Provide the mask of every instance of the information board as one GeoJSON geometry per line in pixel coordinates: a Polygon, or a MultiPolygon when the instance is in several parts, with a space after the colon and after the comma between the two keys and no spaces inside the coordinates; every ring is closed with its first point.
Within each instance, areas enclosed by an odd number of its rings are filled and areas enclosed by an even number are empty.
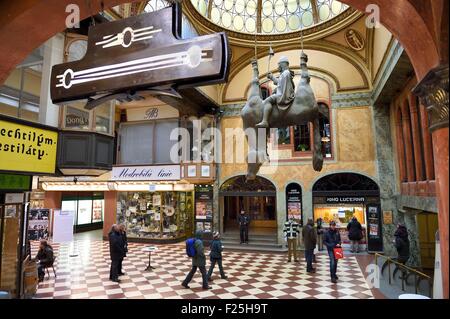
{"type": "Polygon", "coordinates": [[[368,252],[382,252],[383,250],[382,222],[381,209],[380,204],[369,204],[366,206],[367,226],[367,241],[368,239],[367,246],[368,252]]]}

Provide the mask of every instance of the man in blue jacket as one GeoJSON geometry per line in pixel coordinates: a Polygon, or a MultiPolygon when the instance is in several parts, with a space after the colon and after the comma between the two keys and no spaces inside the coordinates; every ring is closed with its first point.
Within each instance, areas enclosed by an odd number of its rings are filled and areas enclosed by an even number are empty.
{"type": "Polygon", "coordinates": [[[324,244],[327,248],[328,253],[330,261],[330,267],[331,283],[337,283],[338,277],[336,274],[337,270],[337,264],[338,260],[334,257],[334,248],[341,247],[341,238],[335,222],[331,220],[329,229],[326,232],[324,238],[324,244]]]}

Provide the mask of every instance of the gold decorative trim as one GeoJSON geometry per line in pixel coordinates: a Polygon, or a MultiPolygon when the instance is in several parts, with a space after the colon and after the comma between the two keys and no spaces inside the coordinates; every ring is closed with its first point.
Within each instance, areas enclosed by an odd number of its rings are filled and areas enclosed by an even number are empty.
{"type": "MultiPolygon", "coordinates": [[[[197,11],[192,2],[188,0],[183,2],[183,12],[190,21],[199,25],[200,33],[208,34],[218,32],[226,32],[232,44],[242,45],[250,47],[254,47],[255,33],[245,33],[227,29],[219,26],[214,23],[197,11]]],[[[305,41],[324,37],[348,26],[365,14],[350,7],[336,16],[328,20],[303,30],[303,36],[305,41]]],[[[268,46],[271,43],[284,42],[300,42],[301,32],[299,29],[299,31],[277,34],[257,34],[257,40],[259,44],[263,43],[268,46]]]]}
{"type": "Polygon", "coordinates": [[[449,67],[448,64],[439,66],[429,71],[427,74],[418,84],[413,90],[413,93],[419,96],[426,107],[428,112],[430,125],[429,128],[431,132],[441,128],[448,127],[449,125],[449,67]]]}

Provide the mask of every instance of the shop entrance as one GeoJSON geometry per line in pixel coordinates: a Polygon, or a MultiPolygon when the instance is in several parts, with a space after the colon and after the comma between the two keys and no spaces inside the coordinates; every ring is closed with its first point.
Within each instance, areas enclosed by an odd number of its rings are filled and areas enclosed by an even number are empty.
{"type": "Polygon", "coordinates": [[[276,234],[277,229],[276,210],[276,190],[274,185],[268,180],[258,176],[254,181],[246,181],[244,176],[237,176],[226,181],[221,187],[220,194],[223,199],[223,224],[225,233],[238,232],[238,216],[243,209],[250,217],[251,221],[250,226],[250,231],[254,234],[276,234]]]}
{"type": "Polygon", "coordinates": [[[372,220],[368,220],[368,207],[379,204],[380,200],[379,187],[373,180],[365,176],[354,173],[338,173],[324,176],[316,182],[313,187],[313,212],[314,220],[321,218],[323,222],[323,227],[328,228],[331,221],[335,222],[339,230],[344,248],[348,248],[350,244],[348,236],[347,226],[353,217],[356,217],[363,227],[363,239],[359,242],[367,249],[370,240],[370,244],[374,245],[374,238],[381,241],[381,228],[372,220]]]}
{"type": "Polygon", "coordinates": [[[435,235],[438,228],[438,217],[436,213],[422,212],[417,214],[417,218],[418,232],[421,261],[422,268],[427,269],[434,269],[435,264],[435,235]]]}

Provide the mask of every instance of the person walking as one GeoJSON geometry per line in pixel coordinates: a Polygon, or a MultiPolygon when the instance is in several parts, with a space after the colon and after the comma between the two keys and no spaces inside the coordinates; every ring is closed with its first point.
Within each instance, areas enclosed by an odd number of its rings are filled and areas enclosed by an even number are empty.
{"type": "Polygon", "coordinates": [[[120,260],[118,268],[118,275],[120,276],[124,276],[125,274],[122,270],[122,265],[124,257],[126,257],[126,253],[128,252],[128,244],[126,232],[126,228],[124,224],[120,224],[119,228],[121,237],[123,242],[124,248],[124,255],[120,260]]]}
{"type": "Polygon", "coordinates": [[[294,255],[294,261],[298,263],[297,248],[297,244],[299,232],[299,225],[291,216],[288,221],[285,222],[284,229],[284,233],[287,240],[288,246],[288,262],[291,262],[292,255],[294,255]]]}
{"type": "Polygon", "coordinates": [[[212,287],[208,285],[208,278],[206,270],[206,261],[203,242],[201,239],[202,235],[202,231],[197,231],[195,235],[195,241],[194,245],[195,249],[195,254],[192,258],[192,268],[182,283],[182,286],[187,289],[191,288],[188,285],[192,279],[198,268],[202,275],[202,285],[203,289],[212,289],[212,287]]]}
{"type": "Polygon", "coordinates": [[[324,239],[324,244],[327,248],[328,253],[330,261],[330,267],[331,283],[337,283],[338,278],[337,274],[337,267],[338,261],[335,257],[334,252],[334,248],[341,247],[341,238],[338,230],[336,227],[335,221],[331,221],[329,229],[325,232],[324,239]]]}
{"type": "Polygon", "coordinates": [[[314,222],[312,218],[308,218],[307,224],[303,227],[302,234],[304,244],[305,248],[305,256],[307,264],[307,272],[312,273],[316,272],[312,265],[314,257],[314,250],[316,246],[317,242],[317,236],[316,231],[314,228],[314,222]]]}
{"type": "Polygon", "coordinates": [[[53,266],[54,258],[53,248],[48,244],[47,240],[44,239],[40,241],[39,249],[37,254],[35,258],[38,262],[38,278],[39,282],[43,282],[45,275],[45,268],[53,266]]]}
{"type": "Polygon", "coordinates": [[[359,243],[363,236],[362,230],[362,226],[361,225],[355,216],[354,216],[347,226],[348,236],[351,242],[351,252],[354,253],[359,253],[359,243]]]}
{"type": "Polygon", "coordinates": [[[226,279],[228,278],[225,274],[222,263],[222,255],[223,247],[222,243],[220,239],[220,235],[217,231],[213,235],[213,241],[211,242],[210,251],[210,258],[211,264],[208,273],[208,281],[212,281],[211,277],[216,264],[217,263],[219,267],[220,274],[222,279],[226,279]]]}
{"type": "Polygon", "coordinates": [[[322,251],[323,249],[323,234],[324,232],[322,224],[323,224],[323,219],[319,217],[316,221],[317,227],[316,225],[317,231],[317,237],[318,247],[318,251],[322,251]]]}
{"type": "Polygon", "coordinates": [[[250,217],[246,214],[244,210],[242,210],[240,215],[238,216],[238,220],[240,231],[240,244],[247,243],[248,245],[248,232],[250,221],[250,217]]]}
{"type": "Polygon", "coordinates": [[[406,226],[401,224],[397,224],[397,229],[394,234],[394,244],[396,248],[398,254],[397,261],[402,264],[407,264],[405,263],[409,260],[410,254],[410,242],[408,236],[408,232],[406,226]]]}
{"type": "Polygon", "coordinates": [[[119,275],[119,266],[121,261],[125,255],[125,247],[122,236],[121,237],[119,226],[114,223],[108,235],[109,241],[110,255],[111,261],[110,272],[110,276],[109,278],[111,281],[119,283],[120,281],[118,277],[119,275]]]}

